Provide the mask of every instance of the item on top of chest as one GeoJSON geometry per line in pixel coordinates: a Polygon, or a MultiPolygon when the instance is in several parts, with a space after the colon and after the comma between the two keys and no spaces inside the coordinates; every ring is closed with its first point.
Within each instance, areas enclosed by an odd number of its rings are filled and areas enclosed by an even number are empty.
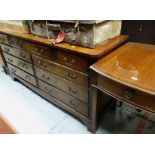
{"type": "Polygon", "coordinates": [[[30,21],[30,30],[32,34],[48,38],[48,39],[52,39],[52,42],[56,43],[63,42],[61,41],[66,42],[75,45],[77,45],[92,48],[94,48],[100,45],[104,42],[115,37],[119,35],[121,30],[121,21],[113,20],[108,21],[102,20],[98,21],[92,20],[80,20],[76,21],[76,20],[51,21],[51,20],[46,21],[44,20],[40,21],[34,20],[36,21],[30,21]]]}

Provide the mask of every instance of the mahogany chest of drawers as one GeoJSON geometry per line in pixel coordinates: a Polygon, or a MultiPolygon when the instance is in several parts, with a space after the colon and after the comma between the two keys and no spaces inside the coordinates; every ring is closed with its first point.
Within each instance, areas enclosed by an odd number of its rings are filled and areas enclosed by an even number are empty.
{"type": "Polygon", "coordinates": [[[89,66],[96,61],[106,53],[111,51],[117,47],[121,45],[126,41],[128,37],[121,35],[109,41],[95,49],[90,49],[76,46],[72,46],[66,43],[63,43],[55,45],[51,44],[50,40],[29,34],[22,34],[7,32],[1,32],[0,36],[1,48],[8,66],[11,77],[18,80],[43,97],[48,100],[60,107],[73,114],[82,120],[86,125],[89,131],[91,131],[91,105],[89,99],[89,94],[90,86],[89,81],[90,75],[89,70],[89,66]]]}

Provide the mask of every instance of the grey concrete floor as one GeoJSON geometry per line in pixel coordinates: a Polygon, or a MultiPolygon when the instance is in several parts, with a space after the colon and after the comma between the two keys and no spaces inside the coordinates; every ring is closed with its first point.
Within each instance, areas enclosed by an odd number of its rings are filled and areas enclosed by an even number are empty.
{"type": "MultiPolygon", "coordinates": [[[[68,134],[90,134],[84,124],[83,124],[77,119],[44,99],[20,83],[16,81],[14,81],[7,75],[2,71],[2,68],[0,68],[0,114],[4,115],[17,131],[19,133],[45,133],[68,134]]],[[[116,133],[135,133],[135,130],[140,121],[142,120],[146,123],[142,133],[155,133],[154,117],[152,114],[150,117],[151,119],[149,121],[142,118],[142,112],[140,113],[133,108],[125,104],[121,107],[117,106],[116,107],[107,109],[102,116],[101,122],[97,131],[97,134],[116,133]]]]}

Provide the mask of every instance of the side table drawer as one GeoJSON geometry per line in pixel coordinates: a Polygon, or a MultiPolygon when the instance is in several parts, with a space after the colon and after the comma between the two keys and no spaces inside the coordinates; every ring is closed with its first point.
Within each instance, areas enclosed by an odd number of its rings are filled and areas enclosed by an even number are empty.
{"type": "Polygon", "coordinates": [[[23,51],[19,49],[14,48],[3,44],[1,44],[1,47],[3,51],[4,52],[8,53],[19,58],[21,58],[21,59],[31,63],[31,60],[30,53],[23,51]]]}
{"type": "Polygon", "coordinates": [[[4,34],[0,34],[0,43],[3,43],[9,45],[9,41],[8,36],[4,34]]]}
{"type": "Polygon", "coordinates": [[[39,88],[43,90],[45,92],[54,97],[63,103],[74,109],[79,112],[87,116],[88,116],[88,108],[87,104],[86,104],[74,97],[50,85],[40,80],[38,80],[39,88]]]}
{"type": "Polygon", "coordinates": [[[37,82],[35,77],[17,68],[16,67],[9,64],[8,63],[9,70],[10,72],[20,77],[26,81],[36,86],[37,86],[37,82]]]}
{"type": "Polygon", "coordinates": [[[20,39],[13,37],[11,37],[10,40],[11,46],[18,48],[25,51],[30,52],[39,56],[43,57],[47,59],[51,59],[52,57],[52,48],[42,45],[28,41],[20,39]]]}
{"type": "Polygon", "coordinates": [[[100,88],[104,91],[115,97],[128,103],[130,103],[134,105],[142,108],[149,111],[154,112],[155,112],[155,96],[149,94],[141,91],[136,90],[138,89],[131,88],[125,85],[121,84],[117,82],[104,77],[98,76],[98,87],[100,88]]]}
{"type": "Polygon", "coordinates": [[[71,95],[76,97],[87,103],[88,101],[88,89],[86,87],[80,86],[62,78],[54,74],[48,72],[44,70],[37,67],[35,67],[35,72],[37,77],[42,80],[66,92],[67,93],[71,94],[71,95]]]}
{"type": "Polygon", "coordinates": [[[17,58],[6,53],[4,53],[5,60],[9,63],[12,64],[17,67],[33,75],[34,75],[34,70],[33,72],[32,64],[26,62],[17,58]]]}
{"type": "Polygon", "coordinates": [[[60,50],[56,50],[56,55],[55,60],[56,62],[66,66],[77,70],[85,73],[88,73],[88,60],[86,58],[79,56],[78,56],[74,54],[72,54],[68,52],[69,53],[60,50]]]}
{"type": "Polygon", "coordinates": [[[38,57],[34,55],[32,55],[32,57],[34,65],[39,67],[45,70],[55,74],[64,78],[77,84],[79,84],[83,86],[87,86],[88,82],[88,78],[87,74],[84,74],[69,68],[58,64],[51,61],[46,60],[42,58],[38,57]]]}

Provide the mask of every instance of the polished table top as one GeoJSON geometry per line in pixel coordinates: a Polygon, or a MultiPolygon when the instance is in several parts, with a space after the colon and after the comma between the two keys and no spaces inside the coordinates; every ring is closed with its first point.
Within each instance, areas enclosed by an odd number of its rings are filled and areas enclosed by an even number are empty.
{"type": "Polygon", "coordinates": [[[113,52],[99,60],[98,62],[91,66],[91,69],[100,74],[113,80],[144,92],[148,93],[152,95],[155,95],[155,45],[150,45],[139,43],[129,42],[117,49],[113,52]]]}

